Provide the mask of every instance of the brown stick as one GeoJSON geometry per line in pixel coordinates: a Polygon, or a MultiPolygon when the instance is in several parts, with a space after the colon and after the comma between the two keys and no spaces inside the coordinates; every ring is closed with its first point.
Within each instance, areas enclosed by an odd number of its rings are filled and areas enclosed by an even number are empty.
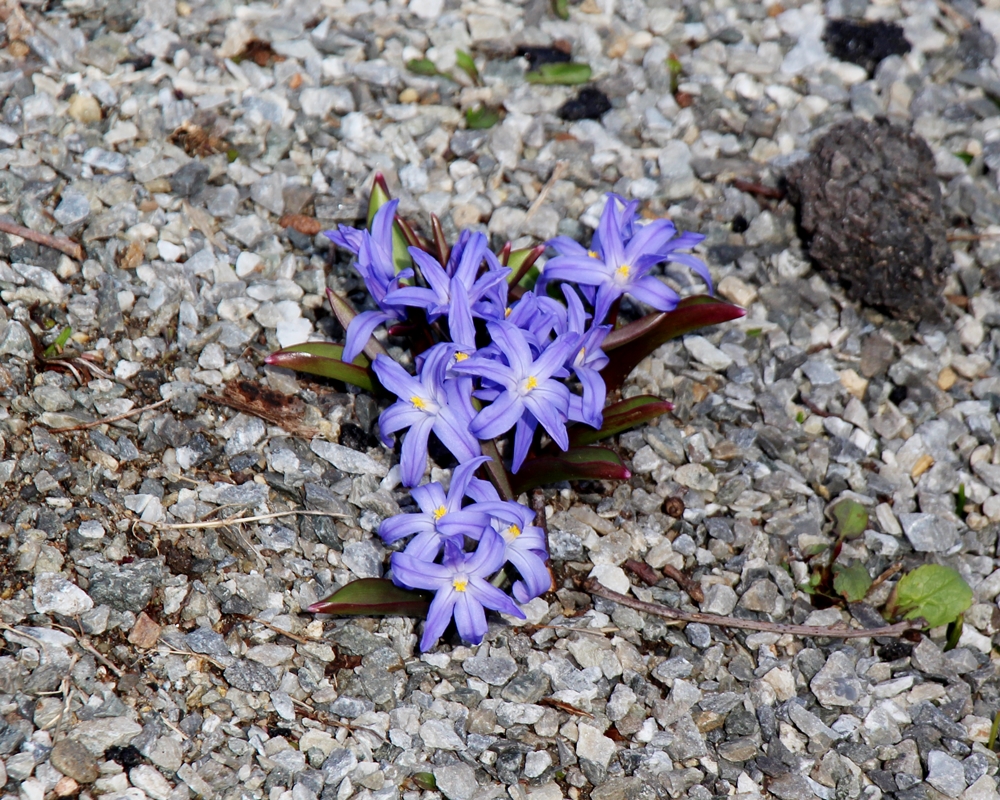
{"type": "Polygon", "coordinates": [[[704,599],[704,594],[700,584],[692,579],[681,571],[669,564],[665,564],[662,568],[664,575],[673,580],[696,602],[701,603],[704,599]]]}
{"type": "Polygon", "coordinates": [[[107,424],[113,423],[139,414],[145,411],[154,409],[162,406],[170,401],[167,399],[156,402],[147,406],[135,408],[118,415],[72,426],[51,429],[49,433],[61,433],[92,429],[107,424]]]}
{"type": "Polygon", "coordinates": [[[871,594],[871,592],[895,574],[902,570],[903,566],[902,562],[895,562],[872,581],[872,583],[866,593],[866,596],[871,594]]]}
{"type": "Polygon", "coordinates": [[[695,612],[687,612],[654,603],[647,603],[609,589],[590,578],[583,586],[588,592],[628,607],[667,619],[692,623],[698,623],[723,627],[803,636],[847,639],[851,638],[898,637],[910,630],[923,627],[919,621],[906,621],[883,627],[868,629],[854,629],[843,627],[809,626],[746,619],[695,612]]]}
{"type": "Polygon", "coordinates": [[[15,235],[38,244],[58,250],[75,259],[81,261],[85,260],[85,253],[82,246],[65,237],[56,237],[29,229],[23,226],[0,219],[0,232],[15,235]]]}
{"type": "Polygon", "coordinates": [[[786,193],[780,189],[740,179],[734,179],[732,182],[733,187],[744,192],[772,199],[782,199],[786,193]]]}

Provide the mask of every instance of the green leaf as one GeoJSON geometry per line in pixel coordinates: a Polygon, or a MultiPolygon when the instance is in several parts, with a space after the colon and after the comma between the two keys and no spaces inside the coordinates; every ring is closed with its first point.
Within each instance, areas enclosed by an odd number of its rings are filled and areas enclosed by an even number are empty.
{"type": "Polygon", "coordinates": [[[559,63],[548,63],[539,66],[538,70],[529,72],[525,76],[529,83],[547,85],[576,85],[585,83],[590,80],[592,71],[589,65],[573,62],[563,62],[559,63]]]}
{"type": "Polygon", "coordinates": [[[924,618],[929,628],[949,624],[972,605],[972,590],[956,570],[942,565],[929,564],[920,567],[903,577],[897,584],[895,606],[905,619],[924,618]]]}
{"type": "Polygon", "coordinates": [[[309,606],[307,610],[312,613],[359,616],[424,616],[430,603],[429,595],[404,589],[395,585],[391,580],[375,578],[366,578],[349,583],[326,598],[309,606]]]}
{"type": "Polygon", "coordinates": [[[51,358],[56,356],[61,353],[63,348],[71,338],[73,332],[71,326],[65,326],[60,332],[57,338],[45,349],[44,354],[45,358],[51,358]]]}
{"type": "Polygon", "coordinates": [[[569,18],[568,0],[552,0],[552,4],[553,12],[559,19],[568,20],[569,18]]]}
{"type": "Polygon", "coordinates": [[[971,164],[975,157],[970,153],[963,151],[961,152],[957,152],[953,154],[963,162],[967,166],[971,164]]]}
{"type": "Polygon", "coordinates": [[[679,78],[683,71],[682,63],[674,56],[672,55],[667,58],[666,65],[670,75],[670,92],[675,95],[678,90],[679,78]]]}
{"type": "Polygon", "coordinates": [[[229,148],[226,153],[227,161],[229,163],[234,163],[239,157],[239,151],[235,148],[229,148]]]}
{"type": "Polygon", "coordinates": [[[798,585],[798,588],[805,593],[810,595],[815,594],[822,579],[822,576],[817,572],[813,572],[807,582],[798,585]]]}
{"type": "Polygon", "coordinates": [[[477,67],[471,55],[463,50],[456,50],[456,65],[467,74],[474,83],[479,84],[481,83],[477,67]]]}
{"type": "Polygon", "coordinates": [[[865,597],[873,581],[863,563],[855,562],[845,568],[835,569],[836,573],[833,583],[834,590],[848,602],[859,602],[865,597]]]}
{"type": "Polygon", "coordinates": [[[702,327],[733,320],[745,315],[745,310],[739,307],[705,295],[699,295],[682,299],[674,311],[653,313],[610,333],[603,342],[602,349],[610,355],[614,352],[609,364],[601,372],[609,392],[617,390],[634,367],[644,358],[666,342],[702,327]]]}
{"type": "Polygon", "coordinates": [[[998,731],[1000,731],[1000,710],[998,710],[994,718],[991,728],[987,744],[987,748],[991,751],[995,750],[995,746],[998,735],[998,731]]]}
{"type": "Polygon", "coordinates": [[[640,395],[614,404],[605,408],[602,427],[597,430],[581,424],[574,425],[569,429],[570,447],[579,447],[594,443],[650,421],[673,409],[672,404],[650,395],[640,395]]]}
{"type": "Polygon", "coordinates": [[[964,614],[960,614],[953,622],[949,623],[947,630],[947,640],[943,650],[946,652],[955,649],[959,644],[964,626],[964,614]]]}
{"type": "Polygon", "coordinates": [[[525,248],[509,252],[505,263],[512,271],[507,279],[509,285],[518,285],[525,289],[531,289],[535,284],[540,273],[535,264],[538,258],[544,253],[545,245],[539,245],[532,248],[525,248]]]}
{"type": "Polygon", "coordinates": [[[844,499],[833,506],[830,512],[834,520],[834,531],[840,539],[853,539],[860,535],[866,530],[869,517],[865,507],[856,501],[849,499],[844,499]]]}
{"type": "Polygon", "coordinates": [[[364,355],[360,355],[350,364],[342,362],[343,344],[320,343],[305,343],[285,348],[267,356],[265,363],[274,366],[281,367],[337,380],[353,385],[368,391],[374,391],[377,384],[370,367],[370,362],[364,355]]]}
{"type": "Polygon", "coordinates": [[[956,514],[960,517],[964,517],[967,500],[966,492],[964,483],[960,483],[959,486],[956,499],[956,514]]]}
{"type": "Polygon", "coordinates": [[[412,59],[406,62],[406,66],[409,71],[415,74],[432,77],[437,76],[448,77],[440,73],[433,61],[429,59],[423,58],[421,59],[412,59]]]}
{"type": "Polygon", "coordinates": [[[437,787],[436,780],[432,772],[419,772],[413,774],[411,777],[413,781],[417,786],[419,788],[426,791],[436,791],[437,787]]]}
{"type": "Polygon", "coordinates": [[[486,106],[480,106],[474,109],[472,108],[467,109],[465,115],[467,128],[473,130],[479,130],[488,129],[494,126],[500,120],[500,115],[497,110],[486,106]]]}
{"type": "Polygon", "coordinates": [[[625,467],[620,458],[614,451],[600,447],[584,447],[571,449],[556,456],[543,456],[526,461],[518,472],[510,477],[514,495],[538,487],[565,480],[626,480],[631,477],[631,472],[625,467]]]}
{"type": "MultiPolygon", "coordinates": [[[[385,179],[382,173],[377,172],[374,179],[368,205],[367,218],[369,229],[376,213],[380,208],[392,199],[385,179]]],[[[392,229],[393,257],[395,268],[397,272],[412,266],[412,260],[408,252],[408,245],[397,219],[392,229]]]]}

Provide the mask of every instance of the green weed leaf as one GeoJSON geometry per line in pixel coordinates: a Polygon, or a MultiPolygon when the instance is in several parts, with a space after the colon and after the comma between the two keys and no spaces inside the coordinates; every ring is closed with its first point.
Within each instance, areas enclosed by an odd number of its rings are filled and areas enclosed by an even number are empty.
{"type": "Polygon", "coordinates": [[[570,15],[569,16],[568,0],[552,0],[553,13],[559,18],[563,20],[568,20],[570,15]]]}
{"type": "Polygon", "coordinates": [[[495,125],[500,119],[500,115],[497,110],[486,106],[478,106],[480,107],[467,109],[465,115],[467,128],[473,130],[479,130],[488,129],[495,125]]]}
{"type": "Polygon", "coordinates": [[[872,583],[872,579],[864,565],[859,562],[854,562],[848,567],[840,569],[835,568],[836,573],[833,583],[834,590],[842,597],[849,602],[859,602],[865,597],[872,583]]]}
{"type": "Polygon", "coordinates": [[[438,70],[434,62],[429,59],[424,58],[422,59],[412,59],[406,62],[406,66],[409,71],[415,74],[432,77],[442,75],[438,70]]]}
{"type": "Polygon", "coordinates": [[[605,408],[602,427],[598,430],[582,424],[573,425],[569,432],[571,446],[576,447],[592,444],[650,421],[673,409],[672,404],[650,395],[642,395],[621,401],[605,408]]]}
{"type": "Polygon", "coordinates": [[[907,619],[923,618],[931,628],[953,622],[972,605],[972,590],[956,570],[942,565],[929,564],[920,567],[903,577],[896,586],[896,608],[907,619]]]}
{"type": "Polygon", "coordinates": [[[436,791],[437,787],[436,780],[432,772],[418,772],[411,776],[413,781],[417,786],[419,788],[426,791],[436,791]]]}
{"type": "Polygon", "coordinates": [[[546,85],[576,85],[585,83],[590,80],[592,71],[589,65],[572,62],[564,62],[560,63],[549,63],[539,66],[538,70],[527,73],[525,77],[531,83],[546,85]]]}
{"type": "Polygon", "coordinates": [[[510,476],[514,497],[530,489],[564,480],[626,480],[631,477],[631,472],[625,467],[620,458],[614,451],[600,447],[583,447],[571,449],[556,456],[542,456],[525,462],[517,474],[510,476]]]}
{"type": "Polygon", "coordinates": [[[456,50],[456,65],[465,72],[476,85],[481,84],[480,76],[474,60],[470,54],[461,50],[456,50]]]}
{"type": "Polygon", "coordinates": [[[295,345],[278,351],[266,357],[265,363],[274,366],[281,367],[337,380],[353,385],[368,391],[374,391],[376,383],[369,361],[364,355],[360,355],[351,363],[342,362],[343,345],[320,342],[295,345]]]}
{"type": "Polygon", "coordinates": [[[840,539],[853,539],[860,535],[866,530],[868,522],[868,513],[865,507],[856,501],[847,499],[837,503],[831,510],[834,521],[834,531],[840,539]]]}

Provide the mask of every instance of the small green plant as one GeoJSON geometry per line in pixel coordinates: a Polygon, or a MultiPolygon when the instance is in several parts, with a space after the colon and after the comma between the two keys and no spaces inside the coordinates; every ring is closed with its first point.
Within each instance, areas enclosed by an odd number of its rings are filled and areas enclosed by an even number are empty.
{"type": "Polygon", "coordinates": [[[964,151],[952,153],[963,162],[967,166],[971,164],[975,157],[970,153],[964,151]]]}
{"type": "Polygon", "coordinates": [[[848,602],[859,602],[865,597],[872,584],[872,579],[864,565],[859,562],[853,562],[849,567],[834,566],[834,574],[833,587],[836,592],[848,602]]]}
{"type": "Polygon", "coordinates": [[[469,53],[461,50],[456,50],[456,63],[459,68],[468,75],[471,80],[477,85],[482,85],[482,83],[478,70],[472,57],[469,53]]]}
{"type": "Polygon", "coordinates": [[[670,75],[670,90],[671,94],[676,94],[678,90],[680,76],[683,72],[683,68],[680,61],[673,54],[667,58],[666,65],[670,75]]]}
{"type": "Polygon", "coordinates": [[[61,354],[63,349],[70,339],[73,332],[71,327],[65,326],[60,332],[56,340],[46,347],[44,353],[46,358],[52,358],[61,354]]]}
{"type": "Polygon", "coordinates": [[[531,83],[546,85],[576,85],[586,83],[591,79],[592,71],[589,65],[573,62],[564,62],[560,63],[549,63],[540,65],[538,69],[527,73],[525,77],[531,83]]]}
{"type": "Polygon", "coordinates": [[[890,616],[898,614],[909,620],[923,619],[930,628],[953,623],[972,605],[973,591],[955,569],[941,565],[929,564],[917,568],[900,579],[887,606],[890,616]]]}
{"type": "Polygon", "coordinates": [[[568,0],[552,0],[553,13],[560,19],[564,20],[568,20],[570,15],[569,16],[568,0]]]}
{"type": "Polygon", "coordinates": [[[824,563],[816,566],[809,580],[798,588],[816,598],[816,604],[823,607],[833,604],[841,598],[853,603],[863,599],[872,582],[863,564],[855,562],[846,567],[836,564],[845,541],[856,538],[862,534],[867,527],[868,513],[864,506],[852,499],[843,499],[832,506],[828,513],[833,521],[834,544],[829,548],[825,545],[815,545],[802,554],[805,558],[812,559],[830,549],[830,558],[824,563]]]}
{"type": "Polygon", "coordinates": [[[966,492],[964,483],[960,483],[956,497],[956,513],[959,517],[964,519],[965,515],[965,508],[967,501],[966,492]]]}
{"type": "Polygon", "coordinates": [[[467,128],[473,130],[480,130],[492,128],[499,121],[500,117],[498,110],[485,106],[477,106],[479,107],[467,109],[465,115],[467,128]]]}
{"type": "Polygon", "coordinates": [[[406,66],[409,71],[415,74],[430,77],[440,77],[451,78],[448,74],[439,71],[434,62],[426,58],[420,59],[412,59],[406,62],[406,66]]]}

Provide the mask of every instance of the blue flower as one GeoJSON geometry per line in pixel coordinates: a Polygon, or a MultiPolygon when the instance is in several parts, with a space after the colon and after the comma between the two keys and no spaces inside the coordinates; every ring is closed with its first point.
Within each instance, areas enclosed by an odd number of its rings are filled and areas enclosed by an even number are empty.
{"type": "Polygon", "coordinates": [[[564,334],[548,345],[538,357],[533,356],[524,332],[509,322],[492,322],[486,324],[490,337],[507,363],[477,354],[451,367],[455,373],[479,377],[498,387],[489,394],[496,395],[491,404],[478,413],[470,426],[471,432],[481,440],[500,436],[516,426],[512,470],[517,473],[527,454],[536,428],[539,422],[556,443],[564,450],[568,448],[568,435],[566,427],[570,394],[566,386],[552,377],[561,370],[574,349],[578,337],[574,334],[564,334]]]}
{"type": "Polygon", "coordinates": [[[459,633],[465,641],[475,644],[480,643],[487,631],[485,609],[493,609],[522,619],[526,616],[505,593],[490,584],[489,580],[500,568],[504,562],[505,542],[495,531],[486,528],[474,553],[465,553],[454,540],[445,540],[443,563],[437,564],[403,553],[394,553],[391,559],[392,576],[395,583],[405,588],[435,591],[435,596],[430,605],[420,645],[421,650],[426,651],[435,644],[454,617],[459,633]]]}
{"type": "Polygon", "coordinates": [[[384,443],[391,447],[390,435],[405,428],[410,428],[403,442],[400,464],[403,484],[410,487],[418,485],[426,467],[428,438],[432,431],[460,463],[481,456],[480,444],[469,430],[475,413],[471,403],[471,382],[467,379],[446,379],[446,373],[455,349],[451,344],[443,343],[432,347],[425,355],[417,377],[411,376],[396,362],[382,355],[374,359],[373,368],[383,386],[400,399],[380,414],[379,425],[384,443]]]}
{"type": "MultiPolygon", "coordinates": [[[[468,239],[454,268],[454,274],[449,274],[434,257],[418,248],[410,247],[409,252],[429,287],[407,286],[395,290],[385,298],[394,305],[421,308],[426,312],[428,321],[433,322],[440,316],[448,314],[457,285],[465,289],[466,297],[465,302],[472,306],[506,280],[510,270],[501,266],[487,247],[486,237],[480,233],[475,233],[468,239]],[[477,278],[477,273],[485,257],[490,267],[482,276],[477,278]]],[[[449,259],[449,264],[455,263],[453,259],[449,259]]]]}
{"type": "Polygon", "coordinates": [[[346,363],[351,363],[364,348],[376,328],[384,323],[400,321],[406,314],[402,306],[394,303],[386,296],[398,289],[401,281],[413,276],[411,268],[397,273],[393,259],[392,228],[398,199],[385,204],[378,210],[373,218],[370,232],[344,226],[335,231],[326,232],[327,237],[336,244],[354,253],[358,257],[354,267],[361,276],[370,295],[379,308],[358,314],[349,324],[346,335],[343,359],[346,363]]]}
{"type": "Polygon", "coordinates": [[[491,524],[492,516],[475,503],[463,508],[463,501],[467,496],[482,501],[499,502],[499,496],[491,484],[474,477],[475,470],[490,458],[482,456],[463,463],[455,470],[447,494],[440,483],[434,482],[412,488],[411,495],[421,509],[420,513],[400,514],[383,521],[379,529],[379,536],[388,544],[415,534],[414,538],[408,543],[404,552],[408,555],[430,562],[436,559],[446,541],[453,540],[460,545],[464,545],[464,536],[479,540],[484,529],[491,524]]]}
{"type": "Polygon", "coordinates": [[[600,371],[610,362],[601,345],[611,329],[611,325],[593,325],[587,329],[587,315],[580,299],[573,287],[563,284],[562,289],[567,301],[567,315],[566,330],[579,335],[578,349],[566,365],[573,370],[583,389],[583,396],[571,395],[568,417],[600,429],[603,419],[603,410],[606,398],[606,386],[600,371]]]}
{"type": "Polygon", "coordinates": [[[515,501],[481,502],[476,507],[478,511],[488,513],[493,519],[493,527],[505,542],[504,560],[516,568],[521,579],[513,582],[512,592],[517,602],[526,603],[550,589],[552,579],[547,565],[548,551],[546,536],[544,530],[534,524],[535,512],[515,501]]]}
{"type": "Polygon", "coordinates": [[[560,254],[546,263],[536,290],[541,292],[548,281],[561,280],[597,289],[593,299],[595,321],[603,321],[615,300],[626,294],[660,311],[672,311],[680,299],[674,290],[649,273],[655,265],[664,261],[681,263],[695,270],[711,284],[707,266],[693,256],[675,251],[690,248],[705,237],[688,233],[677,237],[674,225],[667,220],[656,220],[644,226],[634,225],[634,213],[618,213],[615,196],[609,196],[589,251],[567,237],[558,237],[548,243],[560,254]]]}

